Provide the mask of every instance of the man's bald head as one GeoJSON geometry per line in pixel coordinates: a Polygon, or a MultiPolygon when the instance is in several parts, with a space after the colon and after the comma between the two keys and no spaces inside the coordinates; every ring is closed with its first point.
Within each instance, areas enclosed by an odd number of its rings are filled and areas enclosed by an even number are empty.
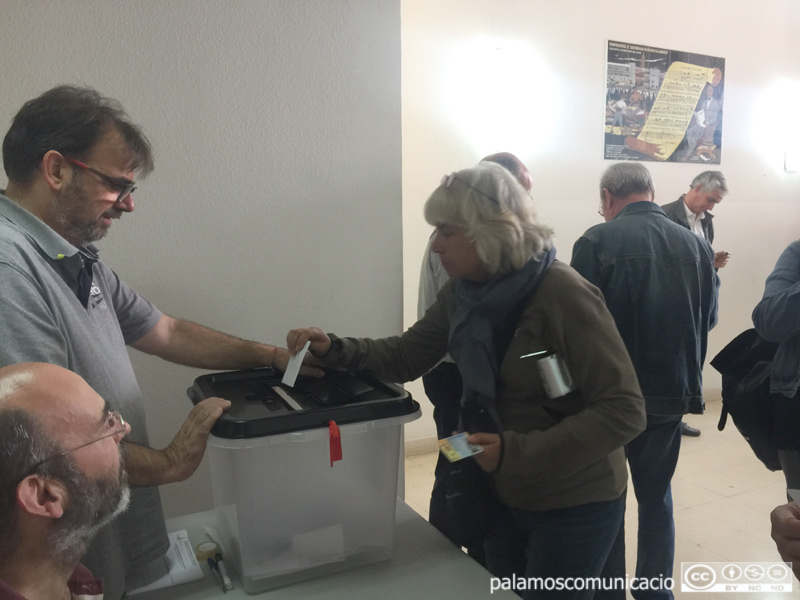
{"type": "Polygon", "coordinates": [[[530,172],[521,160],[513,154],[508,152],[501,152],[489,155],[483,158],[480,162],[493,162],[502,166],[508,170],[517,180],[527,192],[530,192],[532,185],[532,178],[530,172]]]}
{"type": "Polygon", "coordinates": [[[57,400],[61,401],[83,397],[87,395],[95,394],[91,387],[77,374],[59,366],[45,363],[21,363],[0,368],[0,409],[17,407],[24,408],[28,413],[45,415],[53,410],[53,402],[57,400]]]}
{"type": "Polygon", "coordinates": [[[39,425],[52,442],[65,448],[74,446],[80,443],[95,425],[97,420],[107,408],[106,402],[77,374],[60,366],[43,363],[23,363],[0,368],[0,410],[16,408],[23,410],[39,425]]]}

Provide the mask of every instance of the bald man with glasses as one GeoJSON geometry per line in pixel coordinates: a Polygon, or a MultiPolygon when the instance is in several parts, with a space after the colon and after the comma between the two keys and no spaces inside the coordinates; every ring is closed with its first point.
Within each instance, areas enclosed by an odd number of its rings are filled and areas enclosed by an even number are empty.
{"type": "Polygon", "coordinates": [[[45,600],[80,597],[102,598],[102,582],[80,563],[94,534],[127,508],[130,496],[121,441],[131,430],[119,413],[110,410],[107,403],[78,375],[61,367],[40,363],[27,363],[0,368],[0,454],[2,461],[0,472],[0,600],[45,600]]]}

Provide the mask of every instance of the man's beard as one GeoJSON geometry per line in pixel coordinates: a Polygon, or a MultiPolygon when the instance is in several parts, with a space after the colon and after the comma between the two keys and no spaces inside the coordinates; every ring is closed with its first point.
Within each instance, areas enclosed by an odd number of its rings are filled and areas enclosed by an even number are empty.
{"type": "Polygon", "coordinates": [[[68,504],[49,537],[52,559],[65,568],[73,568],[85,554],[92,540],[99,530],[104,527],[128,508],[130,497],[130,489],[127,483],[127,475],[124,469],[124,459],[121,453],[119,472],[100,479],[91,479],[72,466],[70,476],[63,479],[69,496],[68,504]]]}
{"type": "Polygon", "coordinates": [[[105,236],[109,228],[101,221],[101,217],[118,218],[122,212],[114,206],[97,218],[87,213],[90,206],[90,200],[82,186],[80,177],[75,177],[54,201],[54,213],[59,233],[72,244],[76,246],[82,246],[101,239],[105,236]]]}

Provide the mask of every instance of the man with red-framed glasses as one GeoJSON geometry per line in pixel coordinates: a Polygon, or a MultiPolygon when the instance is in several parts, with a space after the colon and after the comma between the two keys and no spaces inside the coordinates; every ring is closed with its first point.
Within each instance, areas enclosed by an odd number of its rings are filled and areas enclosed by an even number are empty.
{"type": "Polygon", "coordinates": [[[42,363],[27,363],[0,368],[0,454],[3,458],[3,467],[0,471],[0,600],[29,600],[84,597],[102,598],[102,582],[79,563],[95,533],[127,508],[130,496],[121,441],[131,430],[118,412],[110,410],[107,403],[78,375],[64,368],[42,363]]]}
{"type": "MultiPolygon", "coordinates": [[[[0,194],[0,279],[3,283],[0,308],[0,366],[32,361],[56,364],[77,372],[131,424],[134,432],[126,442],[132,494],[130,510],[98,533],[83,562],[104,579],[106,598],[119,600],[127,587],[147,584],[141,573],[159,573],[150,567],[162,557],[169,544],[157,485],[188,479],[200,464],[210,428],[229,403],[219,398],[208,398],[193,409],[171,443],[163,451],[149,447],[142,396],[125,346],[174,362],[203,369],[224,370],[271,366],[284,370],[290,357],[285,349],[243,340],[165,314],[129,287],[100,259],[93,243],[105,236],[113,221],[134,210],[135,181],[148,175],[154,167],[149,142],[118,103],[87,87],[59,86],[26,103],[15,117],[3,141],[3,162],[9,182],[4,195],[0,194]]],[[[300,373],[322,375],[314,366],[306,366],[300,373]]]]}

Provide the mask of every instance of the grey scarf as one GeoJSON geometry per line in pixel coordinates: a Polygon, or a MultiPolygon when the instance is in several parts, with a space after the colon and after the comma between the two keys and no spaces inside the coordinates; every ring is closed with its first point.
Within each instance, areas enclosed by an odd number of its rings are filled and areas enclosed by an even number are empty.
{"type": "Polygon", "coordinates": [[[503,430],[496,408],[496,381],[502,356],[498,356],[498,351],[505,353],[507,344],[500,349],[497,344],[504,333],[513,335],[524,302],[528,298],[539,283],[555,258],[555,248],[551,248],[537,260],[532,259],[521,268],[505,276],[482,283],[460,280],[455,285],[456,313],[450,324],[449,351],[457,364],[463,380],[463,394],[461,402],[461,430],[466,429],[472,432],[487,431],[487,427],[494,425],[495,433],[503,430]],[[492,419],[480,418],[480,414],[487,415],[492,419]]]}

